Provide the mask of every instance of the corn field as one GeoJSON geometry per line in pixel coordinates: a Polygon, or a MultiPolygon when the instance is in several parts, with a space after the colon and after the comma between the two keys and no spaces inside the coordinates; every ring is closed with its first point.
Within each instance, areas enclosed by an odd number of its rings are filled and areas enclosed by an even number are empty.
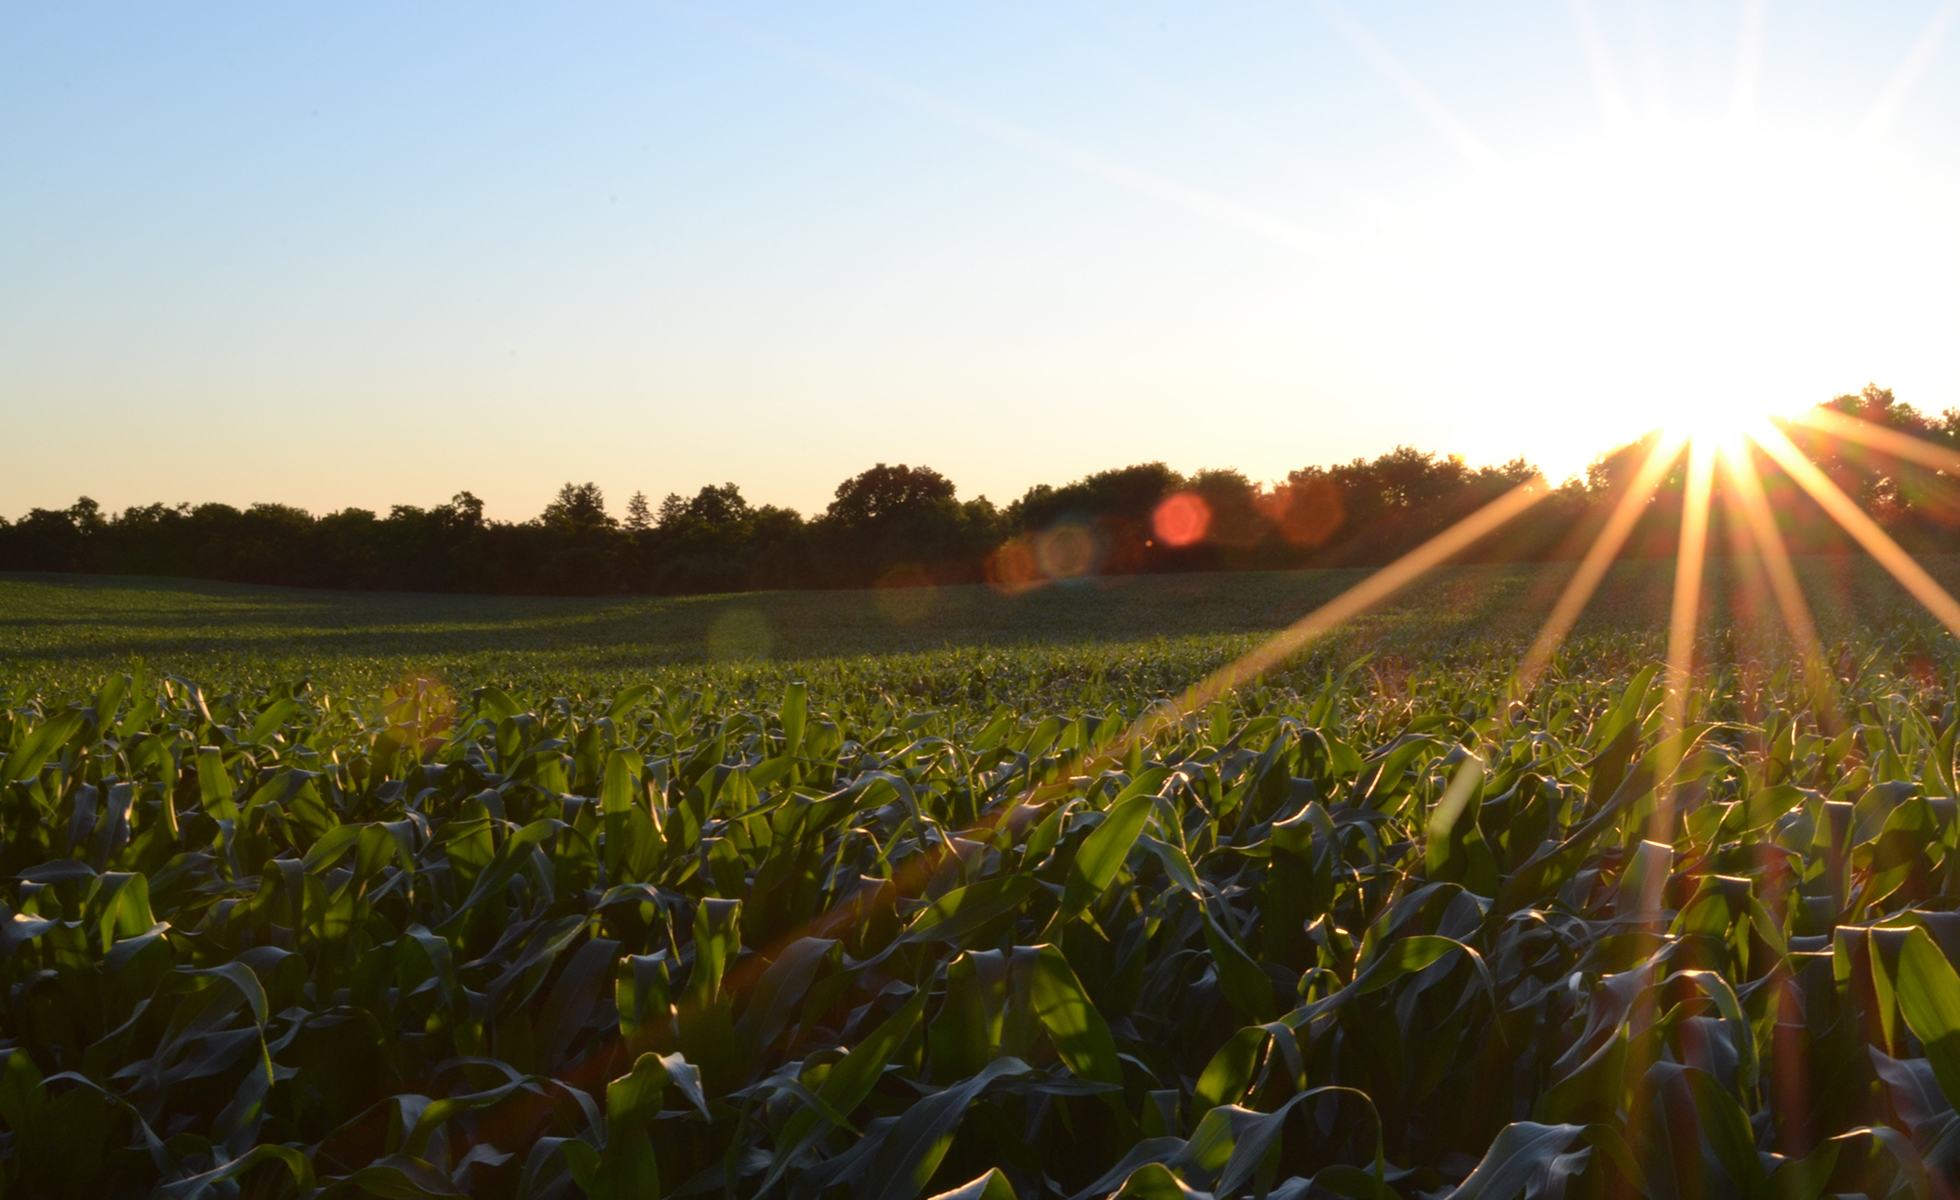
{"type": "Polygon", "coordinates": [[[1426,1197],[1950,1195],[1960,1155],[1960,863],[1950,665],[1904,649],[1839,660],[1836,707],[1813,706],[1800,673],[1745,664],[1718,667],[1689,690],[1677,726],[1652,655],[1631,643],[1575,649],[1521,697],[1499,655],[1434,655],[1431,664],[1295,665],[1112,755],[1103,752],[1166,685],[1148,670],[1027,689],[1017,704],[953,681],[940,705],[907,699],[936,685],[866,664],[728,690],[644,684],[573,696],[413,679],[363,695],[298,684],[207,690],[183,679],[114,674],[89,695],[20,693],[0,719],[0,1176],[8,1196],[493,1196],[1426,1197]]]}

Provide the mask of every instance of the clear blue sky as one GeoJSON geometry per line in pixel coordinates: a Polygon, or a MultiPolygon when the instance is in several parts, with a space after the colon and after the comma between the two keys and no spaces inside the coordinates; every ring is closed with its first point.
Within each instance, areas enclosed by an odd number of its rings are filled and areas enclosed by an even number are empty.
{"type": "Polygon", "coordinates": [[[1960,1],[1864,5],[948,5],[614,6],[13,4],[0,11],[0,400],[7,445],[0,514],[90,494],[112,508],[157,499],[282,500],[317,510],[436,502],[469,487],[505,518],[533,515],[562,480],[598,480],[614,503],[732,478],[754,499],[819,510],[836,481],[878,460],[926,463],[1004,503],[1029,485],[1141,460],[1239,467],[1259,479],[1408,442],[1488,461],[1523,453],[1559,474],[1669,408],[1722,396],[1787,407],[1879,380],[1928,410],[1960,405],[1960,1]]]}

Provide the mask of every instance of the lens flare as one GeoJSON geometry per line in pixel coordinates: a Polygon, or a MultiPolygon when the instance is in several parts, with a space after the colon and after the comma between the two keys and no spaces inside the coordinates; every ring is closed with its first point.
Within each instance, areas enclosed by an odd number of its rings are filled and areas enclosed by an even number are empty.
{"type": "Polygon", "coordinates": [[[1152,519],[1153,530],[1158,540],[1171,547],[1183,547],[1195,544],[1203,540],[1210,527],[1211,515],[1209,507],[1201,497],[1191,492],[1179,492],[1163,500],[1154,511],[1152,519]]]}
{"type": "Polygon", "coordinates": [[[1044,575],[1052,581],[1080,578],[1095,573],[1100,549],[1095,533],[1087,525],[1071,521],[1059,524],[1039,534],[1035,539],[1034,560],[1044,575]]]}
{"type": "Polygon", "coordinates": [[[984,570],[987,583],[998,592],[1013,596],[1039,586],[1044,580],[1030,538],[1024,535],[1010,540],[1001,546],[987,558],[984,570]]]}

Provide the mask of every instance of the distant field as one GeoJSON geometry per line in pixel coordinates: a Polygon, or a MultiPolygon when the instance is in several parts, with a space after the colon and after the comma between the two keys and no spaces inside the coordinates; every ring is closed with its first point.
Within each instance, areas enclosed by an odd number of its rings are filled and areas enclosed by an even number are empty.
{"type": "MultiPolygon", "coordinates": [[[[457,683],[528,682],[563,689],[716,664],[716,677],[826,660],[945,651],[1045,650],[1038,659],[1121,662],[1145,650],[1200,662],[1216,659],[1310,611],[1365,576],[1359,569],[1131,577],[1006,596],[982,586],[872,591],[784,592],[696,597],[568,599],[328,592],[161,579],[0,574],[0,680],[32,689],[83,686],[132,665],[211,683],[261,683],[306,673],[321,682],[382,683],[408,672],[436,674],[457,683]]],[[[1428,655],[1448,646],[1496,653],[1528,639],[1570,571],[1570,564],[1448,567],[1357,623],[1325,650],[1365,645],[1387,655],[1428,655]]],[[[1858,560],[1825,559],[1802,564],[1802,572],[1826,633],[1881,618],[1923,622],[1873,566],[1858,560]]],[[[1672,561],[1622,564],[1610,574],[1580,633],[1653,634],[1665,627],[1672,561]]],[[[1719,563],[1712,576],[1714,629],[1728,624],[1738,573],[1719,563]]],[[[1935,575],[1960,578],[1960,558],[1928,560],[1935,575]]]]}

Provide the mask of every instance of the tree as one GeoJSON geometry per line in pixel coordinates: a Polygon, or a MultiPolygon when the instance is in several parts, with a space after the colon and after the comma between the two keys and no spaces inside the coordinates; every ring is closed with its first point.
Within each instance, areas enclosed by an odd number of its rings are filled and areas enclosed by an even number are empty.
{"type": "Polygon", "coordinates": [[[751,516],[753,510],[734,482],[728,482],[720,486],[706,485],[685,505],[685,514],[688,519],[712,526],[724,526],[746,522],[751,516]]]}
{"type": "Polygon", "coordinates": [[[68,510],[69,515],[78,530],[86,536],[101,532],[106,525],[99,503],[84,494],[68,510]]]}
{"type": "Polygon", "coordinates": [[[448,503],[437,510],[447,524],[459,529],[473,531],[482,529],[485,525],[483,501],[465,489],[455,494],[448,503]]]}
{"type": "Polygon", "coordinates": [[[618,522],[606,512],[602,490],[594,483],[574,484],[567,482],[540,516],[541,523],[560,532],[574,535],[615,528],[618,522]]]}
{"type": "Polygon", "coordinates": [[[653,518],[650,505],[644,491],[636,491],[628,502],[626,511],[625,528],[634,533],[644,533],[652,528],[653,518]]]}
{"type": "Polygon", "coordinates": [[[1342,529],[1346,521],[1346,501],[1342,484],[1329,469],[1317,465],[1291,471],[1285,481],[1275,488],[1267,502],[1278,536],[1298,552],[1310,552],[1324,545],[1342,529]]]}
{"type": "Polygon", "coordinates": [[[825,516],[844,526],[863,526],[954,498],[955,488],[951,481],[931,468],[879,463],[838,485],[825,516]]]}
{"type": "MultiPolygon", "coordinates": [[[[974,515],[957,501],[952,481],[930,468],[879,464],[837,485],[834,499],[815,528],[828,581],[845,584],[877,583],[898,577],[940,580],[976,578],[982,561],[997,535],[991,519],[982,530],[969,518],[974,515]]],[[[979,513],[992,514],[989,504],[979,513]]]]}
{"type": "Polygon", "coordinates": [[[1190,488],[1204,503],[1208,516],[1206,539],[1214,544],[1243,549],[1256,545],[1265,537],[1269,524],[1261,509],[1259,491],[1243,473],[1235,469],[1205,469],[1191,477],[1190,488]]]}
{"type": "Polygon", "coordinates": [[[1167,497],[1183,488],[1186,482],[1182,475],[1161,462],[1150,462],[1093,473],[1061,487],[1042,484],[1032,487],[1008,507],[1005,518],[1019,531],[1035,532],[1063,519],[1114,521],[1146,530],[1158,505],[1167,497]]]}

